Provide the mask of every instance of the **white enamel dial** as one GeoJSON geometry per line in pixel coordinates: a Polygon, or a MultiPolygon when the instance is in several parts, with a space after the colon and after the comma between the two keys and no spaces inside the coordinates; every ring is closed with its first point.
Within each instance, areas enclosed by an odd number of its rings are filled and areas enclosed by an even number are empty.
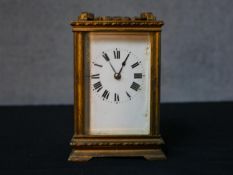
{"type": "Polygon", "coordinates": [[[141,91],[144,87],[143,81],[145,76],[145,74],[142,63],[141,58],[138,58],[135,54],[130,51],[123,48],[113,48],[115,49],[104,50],[101,54],[97,56],[92,59],[92,64],[90,80],[94,94],[100,98],[100,99],[109,103],[114,103],[116,104],[128,102],[135,99],[134,98],[137,94],[141,93],[141,91]]]}
{"type": "Polygon", "coordinates": [[[150,46],[150,37],[149,33],[133,33],[91,32],[89,35],[89,53],[88,57],[89,73],[89,134],[94,135],[145,135],[149,134],[150,128],[150,59],[151,55],[150,46]]]}

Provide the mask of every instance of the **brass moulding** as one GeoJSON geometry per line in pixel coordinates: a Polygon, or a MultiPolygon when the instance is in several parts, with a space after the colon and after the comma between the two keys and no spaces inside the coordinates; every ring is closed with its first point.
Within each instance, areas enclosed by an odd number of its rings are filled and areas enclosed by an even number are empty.
{"type": "Polygon", "coordinates": [[[80,162],[89,160],[94,157],[110,157],[108,156],[125,157],[142,156],[148,160],[164,160],[166,157],[162,149],[164,142],[160,134],[160,64],[161,52],[160,54],[161,46],[161,28],[164,24],[163,21],[158,21],[154,15],[150,12],[141,13],[139,17],[129,18],[131,17],[112,17],[108,16],[96,17],[93,13],[83,12],[78,18],[78,20],[71,23],[74,36],[74,135],[70,143],[72,151],[69,157],[69,161],[80,162]],[[87,132],[87,121],[85,113],[85,106],[89,106],[85,98],[85,94],[86,90],[85,85],[85,69],[84,63],[86,52],[88,52],[88,48],[85,48],[87,43],[86,38],[90,32],[101,32],[118,32],[117,34],[127,33],[134,34],[132,33],[149,32],[151,50],[150,59],[151,64],[150,71],[151,78],[150,83],[150,131],[148,135],[92,135],[87,132]]]}
{"type": "Polygon", "coordinates": [[[142,14],[138,17],[131,18],[129,17],[121,17],[117,16],[115,17],[105,16],[99,17],[95,17],[94,14],[86,12],[84,12],[80,14],[77,21],[72,22],[71,24],[74,28],[80,26],[123,26],[130,26],[134,27],[138,26],[149,27],[162,27],[163,23],[164,25],[163,21],[157,21],[155,16],[150,12],[148,12],[140,13],[142,14]]]}
{"type": "Polygon", "coordinates": [[[70,161],[77,162],[84,162],[89,160],[93,158],[94,157],[126,157],[124,156],[131,157],[143,157],[148,160],[165,160],[164,154],[161,150],[157,149],[150,149],[142,150],[138,149],[132,150],[124,150],[114,149],[110,151],[107,149],[103,149],[101,150],[98,149],[94,150],[73,150],[68,160],[70,161]]]}

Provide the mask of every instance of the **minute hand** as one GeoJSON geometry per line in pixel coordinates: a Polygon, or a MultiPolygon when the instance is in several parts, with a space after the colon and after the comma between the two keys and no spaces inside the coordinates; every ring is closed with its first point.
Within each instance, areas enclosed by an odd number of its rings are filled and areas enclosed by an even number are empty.
{"type": "Polygon", "coordinates": [[[103,52],[103,55],[102,55],[104,58],[110,65],[115,74],[116,74],[116,71],[111,63],[109,58],[107,54],[103,52]]]}
{"type": "Polygon", "coordinates": [[[123,71],[123,68],[126,64],[126,62],[129,56],[130,56],[130,52],[122,63],[122,65],[120,71],[118,73],[120,76],[122,69],[123,71]]]}

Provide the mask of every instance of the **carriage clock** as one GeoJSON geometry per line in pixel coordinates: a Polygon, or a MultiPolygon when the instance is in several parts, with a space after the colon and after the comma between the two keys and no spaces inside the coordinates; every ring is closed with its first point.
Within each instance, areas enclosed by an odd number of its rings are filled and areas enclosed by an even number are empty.
{"type": "Polygon", "coordinates": [[[71,23],[74,36],[74,134],[71,141],[72,151],[69,157],[69,161],[86,161],[94,157],[116,157],[141,156],[149,160],[167,159],[161,148],[164,142],[160,134],[160,66],[161,28],[164,22],[156,20],[156,17],[150,12],[143,13],[138,17],[131,18],[127,17],[96,17],[91,13],[84,12],[80,14],[78,20],[71,23]]]}

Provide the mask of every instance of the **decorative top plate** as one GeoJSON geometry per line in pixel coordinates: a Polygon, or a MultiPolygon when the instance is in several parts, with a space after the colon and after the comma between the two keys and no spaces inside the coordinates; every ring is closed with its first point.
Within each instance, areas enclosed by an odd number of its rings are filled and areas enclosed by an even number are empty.
{"type": "Polygon", "coordinates": [[[136,26],[138,27],[142,26],[155,27],[160,27],[164,24],[163,21],[157,21],[155,16],[150,12],[144,12],[140,14],[140,17],[132,17],[134,18],[126,17],[117,17],[119,16],[113,17],[107,16],[95,17],[94,14],[86,12],[82,12],[78,18],[78,20],[71,23],[72,26],[122,26],[127,27],[125,26],[132,27],[136,26]]]}

